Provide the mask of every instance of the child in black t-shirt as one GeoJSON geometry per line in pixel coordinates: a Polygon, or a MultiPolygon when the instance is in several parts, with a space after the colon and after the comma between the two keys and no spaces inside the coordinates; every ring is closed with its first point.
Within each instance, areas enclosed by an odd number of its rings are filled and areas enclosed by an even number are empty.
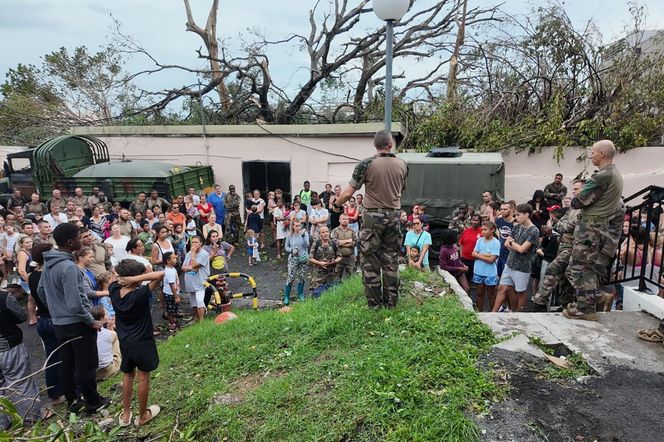
{"type": "Polygon", "coordinates": [[[262,230],[263,225],[263,221],[260,216],[258,212],[258,207],[255,205],[253,205],[250,210],[252,211],[248,214],[247,221],[247,230],[253,230],[256,234],[260,234],[262,230]]]}
{"type": "Polygon", "coordinates": [[[164,271],[145,273],[145,266],[137,261],[129,259],[124,259],[116,267],[118,281],[111,284],[109,288],[109,293],[116,316],[116,331],[119,339],[122,358],[120,369],[123,373],[123,409],[118,418],[118,422],[121,427],[126,427],[132,423],[131,403],[133,392],[133,382],[138,368],[138,381],[139,415],[134,420],[134,425],[139,426],[143,425],[155,418],[160,411],[158,404],[147,407],[150,372],[158,368],[159,360],[154,335],[154,331],[150,311],[150,301],[153,292],[160,284],[164,276],[164,271]],[[145,281],[149,281],[148,285],[140,285],[145,281]]]}

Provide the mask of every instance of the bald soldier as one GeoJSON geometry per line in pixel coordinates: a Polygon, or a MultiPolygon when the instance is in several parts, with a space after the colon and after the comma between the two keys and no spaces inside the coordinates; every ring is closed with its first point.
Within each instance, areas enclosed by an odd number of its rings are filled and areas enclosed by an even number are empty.
{"type": "Polygon", "coordinates": [[[580,209],[579,217],[575,227],[570,261],[566,274],[574,289],[577,300],[576,304],[569,304],[563,313],[567,318],[593,321],[597,320],[596,306],[601,286],[606,280],[609,270],[608,268],[616,252],[625,211],[622,199],[623,179],[613,162],[615,151],[613,143],[607,139],[594,144],[590,151],[590,159],[598,169],[585,184],[581,190],[571,203],[572,209],[580,209]]]}
{"type": "Polygon", "coordinates": [[[405,187],[408,170],[406,163],[392,152],[395,143],[390,131],[380,131],[375,134],[374,141],[376,155],[361,161],[355,168],[348,187],[336,199],[333,204],[333,211],[340,212],[344,203],[358,190],[365,185],[365,194],[363,203],[362,228],[359,235],[360,241],[361,263],[366,298],[370,308],[384,307],[393,308],[397,305],[399,287],[398,256],[401,245],[400,216],[401,203],[400,196],[405,187]]]}

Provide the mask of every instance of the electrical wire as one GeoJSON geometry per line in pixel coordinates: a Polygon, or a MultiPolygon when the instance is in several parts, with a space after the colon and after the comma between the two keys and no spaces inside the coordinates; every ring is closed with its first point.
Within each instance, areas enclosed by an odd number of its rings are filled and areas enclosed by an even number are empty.
{"type": "Polygon", "coordinates": [[[264,126],[257,123],[253,123],[267,133],[273,136],[298,146],[321,153],[333,156],[340,157],[348,159],[355,161],[361,161],[361,159],[356,158],[341,154],[333,153],[311,146],[306,145],[292,140],[284,136],[275,133],[269,130],[264,126]]]}

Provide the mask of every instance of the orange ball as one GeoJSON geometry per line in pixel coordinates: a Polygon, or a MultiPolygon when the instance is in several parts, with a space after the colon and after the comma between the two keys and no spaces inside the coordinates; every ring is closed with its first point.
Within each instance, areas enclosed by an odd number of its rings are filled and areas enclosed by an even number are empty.
{"type": "Polygon", "coordinates": [[[231,312],[224,312],[215,317],[215,322],[216,324],[220,324],[228,320],[234,320],[238,318],[239,317],[235,314],[231,312]]]}

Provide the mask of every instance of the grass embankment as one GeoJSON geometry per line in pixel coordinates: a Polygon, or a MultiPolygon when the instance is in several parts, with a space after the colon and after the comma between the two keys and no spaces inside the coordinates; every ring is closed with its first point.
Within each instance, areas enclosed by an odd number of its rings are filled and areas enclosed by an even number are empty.
{"type": "MultiPolygon", "coordinates": [[[[410,296],[402,298],[396,310],[370,311],[366,306],[360,279],[355,277],[327,293],[319,300],[296,304],[290,313],[241,311],[237,320],[216,326],[212,321],[190,327],[159,345],[160,367],[153,377],[150,402],[162,405],[162,415],[148,427],[136,431],[138,435],[169,438],[177,421],[174,437],[204,440],[356,440],[360,441],[393,440],[471,441],[478,439],[478,428],[465,414],[481,411],[498,392],[489,375],[476,367],[477,357],[495,342],[492,334],[473,314],[462,309],[455,297],[427,299],[421,305],[410,296]]],[[[408,272],[405,279],[427,278],[408,272]]]]}

